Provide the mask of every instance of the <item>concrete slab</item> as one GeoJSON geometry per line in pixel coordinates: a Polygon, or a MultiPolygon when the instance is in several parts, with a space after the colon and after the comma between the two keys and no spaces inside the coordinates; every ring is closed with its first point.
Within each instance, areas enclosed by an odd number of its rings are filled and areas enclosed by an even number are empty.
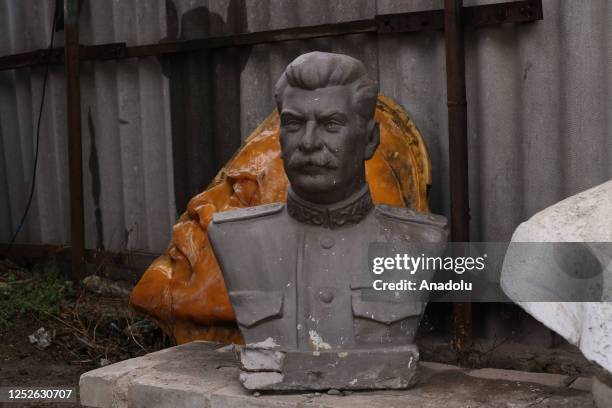
{"type": "Polygon", "coordinates": [[[240,385],[236,377],[233,381],[229,382],[227,386],[218,390],[210,396],[210,408],[241,408],[245,407],[260,408],[268,407],[279,408],[288,408],[299,407],[308,402],[308,397],[302,394],[262,394],[249,391],[240,385]]]}
{"type": "Polygon", "coordinates": [[[462,370],[466,370],[462,368],[454,365],[432,362],[420,362],[420,367],[422,367],[436,371],[462,370]]]}
{"type": "Polygon", "coordinates": [[[579,377],[574,381],[570,384],[570,388],[588,392],[591,391],[593,382],[593,378],[583,377],[579,377]]]}
{"type": "Polygon", "coordinates": [[[269,392],[254,393],[243,388],[238,381],[239,367],[239,357],[233,348],[207,342],[195,342],[115,364],[83,374],[80,383],[81,404],[91,407],[137,408],[192,408],[276,407],[281,408],[380,408],[412,406],[426,408],[442,407],[451,408],[499,408],[524,408],[535,405],[542,407],[592,408],[593,400],[590,393],[558,385],[564,383],[558,379],[543,381],[534,373],[525,373],[524,377],[498,373],[510,370],[465,370],[458,367],[424,362],[419,370],[419,382],[414,388],[407,390],[371,391],[341,391],[332,396],[325,393],[287,393],[281,394],[269,392]],[[539,385],[543,382],[556,386],[539,385]]]}
{"type": "Polygon", "coordinates": [[[564,375],[543,373],[528,372],[512,370],[487,368],[470,371],[466,375],[478,378],[494,380],[501,380],[522,383],[530,383],[543,385],[553,387],[562,387],[567,386],[570,382],[569,377],[564,375]]]}
{"type": "Polygon", "coordinates": [[[597,408],[612,408],[612,376],[609,375],[605,376],[595,377],[593,380],[592,387],[593,397],[597,408]]]}

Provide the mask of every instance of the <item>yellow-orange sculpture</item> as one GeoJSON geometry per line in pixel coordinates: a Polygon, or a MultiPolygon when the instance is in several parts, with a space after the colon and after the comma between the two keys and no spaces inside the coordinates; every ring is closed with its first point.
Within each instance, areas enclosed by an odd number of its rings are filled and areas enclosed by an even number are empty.
{"type": "MultiPolygon", "coordinates": [[[[280,156],[279,131],[279,118],[276,110],[250,135],[237,153],[217,175],[207,190],[192,198],[173,230],[172,240],[166,252],[151,264],[133,291],[130,306],[154,319],[179,344],[195,340],[204,340],[241,343],[242,339],[234,320],[234,316],[223,278],[207,237],[207,226],[214,212],[285,201],[288,183],[280,156]]],[[[422,137],[403,109],[388,98],[379,95],[375,117],[380,125],[380,145],[372,159],[366,162],[366,176],[374,203],[398,206],[409,206],[420,211],[429,211],[427,199],[427,187],[431,179],[430,161],[422,137]]]]}

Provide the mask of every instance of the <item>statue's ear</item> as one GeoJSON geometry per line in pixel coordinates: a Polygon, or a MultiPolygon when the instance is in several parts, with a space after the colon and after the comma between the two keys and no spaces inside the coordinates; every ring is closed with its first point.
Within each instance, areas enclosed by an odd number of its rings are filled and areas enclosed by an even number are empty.
{"type": "Polygon", "coordinates": [[[365,146],[364,159],[368,160],[372,157],[378,146],[380,142],[380,135],[379,124],[372,118],[367,125],[367,141],[365,146]]]}

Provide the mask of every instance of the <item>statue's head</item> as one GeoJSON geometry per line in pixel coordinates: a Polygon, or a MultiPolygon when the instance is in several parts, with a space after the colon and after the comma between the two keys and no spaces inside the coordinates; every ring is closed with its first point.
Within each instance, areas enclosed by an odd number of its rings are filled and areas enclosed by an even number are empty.
{"type": "Polygon", "coordinates": [[[302,198],[316,203],[329,204],[343,200],[362,188],[365,182],[365,161],[372,157],[379,143],[379,130],[374,118],[378,89],[376,83],[369,78],[362,62],[346,55],[318,52],[312,52],[300,56],[290,63],[276,84],[275,95],[278,109],[281,119],[280,135],[281,149],[284,167],[293,191],[302,198]]]}

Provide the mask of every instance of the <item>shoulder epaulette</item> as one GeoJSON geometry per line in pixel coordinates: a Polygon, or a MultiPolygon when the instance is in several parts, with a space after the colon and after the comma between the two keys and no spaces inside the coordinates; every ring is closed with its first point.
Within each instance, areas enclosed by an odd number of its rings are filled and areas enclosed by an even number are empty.
{"type": "Polygon", "coordinates": [[[218,224],[228,222],[244,220],[256,218],[277,213],[283,209],[284,205],[283,203],[274,203],[270,204],[266,204],[253,207],[242,208],[230,211],[213,213],[213,223],[218,224]]]}
{"type": "Polygon", "coordinates": [[[447,218],[443,216],[434,214],[420,212],[408,208],[385,205],[376,205],[376,213],[380,215],[402,221],[419,223],[421,224],[432,225],[444,229],[447,227],[447,218]]]}

